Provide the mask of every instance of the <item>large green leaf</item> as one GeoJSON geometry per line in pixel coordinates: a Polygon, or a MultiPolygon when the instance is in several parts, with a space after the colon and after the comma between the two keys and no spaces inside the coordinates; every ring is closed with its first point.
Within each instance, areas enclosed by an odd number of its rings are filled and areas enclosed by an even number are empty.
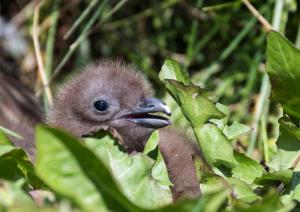
{"type": "MultiPolygon", "coordinates": [[[[214,124],[209,124],[208,122],[214,119],[217,123],[219,119],[224,124],[228,122],[228,117],[218,109],[218,107],[207,97],[209,96],[207,91],[197,86],[195,86],[189,81],[185,80],[184,74],[177,74],[184,72],[177,70],[181,66],[176,65],[177,61],[171,61],[167,60],[165,63],[169,65],[164,65],[161,71],[160,78],[164,83],[168,91],[180,107],[184,115],[190,123],[193,129],[204,156],[207,161],[210,165],[215,164],[222,164],[229,167],[233,167],[238,164],[233,155],[233,148],[230,142],[220,129],[214,124]],[[163,73],[173,73],[171,79],[167,79],[169,75],[163,73]],[[170,62],[173,66],[170,69],[170,62]]],[[[225,129],[225,126],[220,127],[225,129]]],[[[233,134],[231,131],[229,135],[233,134]]]]}
{"type": "MultiPolygon", "coordinates": [[[[169,188],[170,182],[168,179],[167,170],[160,154],[158,154],[158,161],[155,161],[148,156],[142,153],[138,153],[130,155],[119,150],[118,146],[114,145],[114,140],[109,134],[100,133],[97,139],[93,138],[89,138],[85,139],[86,143],[108,168],[128,198],[137,205],[146,208],[156,208],[171,203],[172,199],[171,193],[169,188]]],[[[151,143],[157,143],[156,139],[158,139],[158,134],[154,133],[152,137],[149,141],[151,143]]]]}
{"type": "Polygon", "coordinates": [[[231,167],[237,164],[233,154],[233,149],[229,140],[225,137],[221,131],[216,125],[212,124],[206,124],[210,119],[217,118],[223,118],[224,114],[220,111],[217,108],[213,102],[207,98],[201,95],[201,89],[193,85],[187,86],[181,83],[174,80],[164,80],[166,86],[169,92],[174,98],[180,106],[184,114],[191,124],[193,128],[199,144],[205,157],[209,164],[218,163],[218,164],[222,163],[226,165],[231,167]]]}
{"type": "Polygon", "coordinates": [[[269,74],[272,86],[272,95],[275,100],[279,101],[283,108],[286,113],[295,118],[300,119],[300,89],[299,85],[300,79],[300,50],[296,48],[292,43],[279,33],[275,31],[269,31],[267,38],[267,61],[266,65],[268,74],[269,74]]]}
{"type": "Polygon", "coordinates": [[[37,151],[36,170],[37,174],[42,178],[45,183],[58,193],[68,198],[83,209],[90,210],[106,211],[106,208],[103,202],[104,201],[107,207],[113,210],[132,211],[137,211],[140,209],[129,202],[120,191],[116,185],[110,173],[100,159],[90,150],[73,137],[56,129],[48,127],[38,126],[36,130],[36,139],[37,151]]]}

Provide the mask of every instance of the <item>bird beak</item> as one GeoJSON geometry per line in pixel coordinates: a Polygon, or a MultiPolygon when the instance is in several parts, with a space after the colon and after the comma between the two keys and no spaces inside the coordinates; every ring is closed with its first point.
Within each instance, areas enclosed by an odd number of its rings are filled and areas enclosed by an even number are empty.
{"type": "Polygon", "coordinates": [[[171,124],[170,120],[164,117],[156,115],[151,115],[148,113],[155,113],[160,112],[165,114],[169,116],[171,115],[171,112],[169,108],[165,103],[158,99],[154,98],[148,98],[143,101],[139,106],[128,113],[122,116],[122,118],[124,118],[129,121],[148,128],[155,128],[153,129],[161,128],[167,126],[171,124]]]}

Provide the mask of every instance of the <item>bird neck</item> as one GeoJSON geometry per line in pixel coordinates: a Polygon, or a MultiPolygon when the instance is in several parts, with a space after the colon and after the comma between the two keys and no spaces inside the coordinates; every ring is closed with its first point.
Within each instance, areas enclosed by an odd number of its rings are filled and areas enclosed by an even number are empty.
{"type": "Polygon", "coordinates": [[[148,139],[153,131],[153,129],[147,128],[142,128],[144,129],[138,128],[131,128],[129,129],[125,127],[126,128],[122,128],[114,129],[112,132],[113,134],[120,142],[129,153],[134,151],[141,152],[143,151],[146,143],[148,139]]]}

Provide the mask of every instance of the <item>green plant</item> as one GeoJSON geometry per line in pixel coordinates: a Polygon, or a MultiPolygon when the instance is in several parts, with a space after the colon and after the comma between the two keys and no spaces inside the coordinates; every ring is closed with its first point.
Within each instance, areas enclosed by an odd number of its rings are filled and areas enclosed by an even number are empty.
{"type": "MultiPolygon", "coordinates": [[[[205,161],[195,158],[195,163],[203,196],[197,199],[171,203],[170,185],[165,166],[160,154],[150,157],[157,147],[158,134],[154,133],[148,142],[144,152],[133,156],[123,153],[109,134],[101,133],[95,138],[89,138],[81,141],[59,130],[39,125],[36,130],[38,158],[34,167],[23,150],[13,146],[6,135],[21,136],[0,126],[0,211],[45,211],[70,210],[156,211],[286,211],[299,209],[300,196],[299,175],[300,147],[299,110],[300,96],[298,86],[300,78],[300,53],[289,40],[296,40],[295,46],[300,47],[299,15],[292,13],[297,11],[297,1],[253,1],[261,14],[272,22],[272,26],[276,31],[264,32],[255,24],[257,20],[243,6],[248,0],[237,0],[212,6],[214,1],[192,1],[170,0],[159,2],[152,0],[144,4],[137,1],[78,1],[74,3],[57,0],[43,2],[37,6],[31,2],[15,15],[14,22],[23,17],[20,27],[26,36],[30,37],[32,18],[36,45],[40,41],[41,48],[35,45],[36,52],[45,63],[45,70],[39,69],[45,72],[46,80],[51,80],[50,89],[57,83],[62,70],[73,71],[92,58],[121,55],[137,64],[152,82],[159,96],[163,96],[172,109],[172,120],[175,126],[184,126],[202,150],[205,161]],[[40,207],[28,195],[36,190],[35,196],[44,203],[40,207]],[[181,64],[171,59],[166,60],[158,76],[157,71],[165,57],[177,58],[181,64]],[[266,56],[266,70],[262,65],[266,56]],[[267,37],[266,55],[264,42],[267,37]],[[70,58],[74,58],[75,63],[70,63],[70,58]],[[278,32],[284,33],[288,40],[278,32]],[[269,101],[270,92],[273,101],[269,101]],[[206,90],[198,85],[211,89],[206,90]],[[30,13],[35,8],[35,14],[30,13]],[[38,18],[40,12],[40,26],[38,18]]],[[[46,112],[51,104],[45,92],[38,89],[37,94],[44,94],[44,107],[46,112]]],[[[29,48],[27,57],[22,58],[22,64],[27,64],[33,50],[29,48]]],[[[19,67],[24,72],[33,72],[34,67],[19,67]]],[[[40,83],[37,79],[32,83],[40,87],[40,83]]]]}
{"type": "Polygon", "coordinates": [[[249,132],[250,128],[237,122],[231,122],[229,108],[213,101],[214,97],[209,91],[195,85],[191,81],[188,73],[175,61],[170,59],[166,60],[159,75],[168,92],[174,99],[191,125],[203,154],[205,161],[195,159],[199,180],[203,195],[197,199],[182,201],[172,205],[170,191],[168,187],[171,183],[168,178],[165,166],[160,154],[153,159],[147,155],[157,147],[158,134],[154,132],[149,140],[144,152],[132,156],[122,152],[115,143],[111,136],[102,132],[95,138],[87,138],[84,143],[62,131],[41,125],[36,129],[37,159],[35,166],[32,165],[23,150],[13,146],[2,130],[0,142],[0,160],[1,194],[0,203],[3,210],[31,207],[33,211],[39,209],[23,190],[39,189],[48,190],[54,193],[56,198],[45,205],[45,209],[54,210],[63,206],[65,199],[75,209],[93,210],[134,211],[156,210],[167,211],[176,209],[181,211],[202,210],[216,211],[221,210],[245,211],[266,210],[275,210],[286,211],[295,207],[300,199],[299,174],[300,140],[299,117],[300,111],[297,106],[299,97],[298,84],[300,77],[299,67],[300,51],[278,32],[270,31],[267,38],[267,69],[272,85],[272,97],[282,105],[284,113],[280,121],[280,135],[277,142],[277,152],[269,163],[263,164],[234,149],[233,141],[242,135],[249,132]]]}

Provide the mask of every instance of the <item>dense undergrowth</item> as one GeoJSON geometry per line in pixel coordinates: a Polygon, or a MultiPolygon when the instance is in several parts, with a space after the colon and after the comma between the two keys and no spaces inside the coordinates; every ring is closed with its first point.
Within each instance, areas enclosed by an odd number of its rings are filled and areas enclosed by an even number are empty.
{"type": "MultiPolygon", "coordinates": [[[[138,15],[127,18],[121,17],[136,10],[134,3],[129,4],[127,12],[121,8],[129,2],[121,0],[117,9],[107,1],[91,1],[88,5],[93,8],[100,6],[104,8],[85,22],[79,21],[80,31],[79,36],[74,40],[82,39],[76,52],[70,49],[62,52],[60,48],[51,43],[51,28],[45,21],[43,26],[50,29],[40,36],[47,42],[45,57],[47,74],[52,76],[60,67],[65,56],[68,62],[63,66],[73,69],[67,55],[71,52],[79,66],[95,55],[110,56],[117,51],[139,65],[154,84],[157,91],[172,108],[172,120],[176,126],[184,126],[202,150],[206,163],[195,157],[199,181],[203,196],[196,199],[172,203],[169,187],[170,183],[163,160],[159,153],[155,159],[148,156],[157,146],[158,136],[156,132],[151,136],[143,153],[132,156],[120,151],[109,134],[102,133],[96,138],[87,138],[83,143],[62,131],[45,126],[38,126],[36,130],[37,160],[34,167],[23,150],[13,146],[6,134],[12,134],[5,129],[0,130],[0,211],[33,211],[82,210],[143,211],[147,210],[160,211],[287,211],[299,209],[300,193],[300,163],[300,131],[299,127],[300,109],[300,93],[298,88],[300,80],[300,51],[282,35],[275,31],[263,32],[259,27],[255,28],[256,19],[250,16],[237,23],[236,18],[245,16],[240,1],[212,8],[206,7],[207,13],[192,9],[205,6],[205,2],[200,1],[183,3],[174,0],[159,4],[155,7],[150,7],[138,15]],[[103,25],[103,40],[110,40],[91,45],[95,40],[92,33],[89,40],[85,35],[97,21],[103,25]],[[212,21],[201,28],[197,19],[192,21],[190,27],[183,24],[190,19],[180,13],[183,7],[194,17],[205,18],[212,21]],[[136,34],[134,22],[140,23],[139,30],[142,45],[134,39],[136,34]],[[33,201],[29,193],[37,189],[36,194],[41,200],[39,204],[33,201]],[[215,13],[229,9],[233,10],[236,17],[215,13]],[[239,32],[235,32],[230,25],[233,18],[235,26],[246,26],[239,32]],[[167,56],[175,59],[166,59],[158,75],[155,71],[167,56]],[[54,52],[51,46],[58,49],[60,61],[53,57],[54,52]],[[259,72],[258,67],[262,61],[266,62],[266,68],[260,66],[264,73],[259,72]],[[145,30],[146,22],[151,20],[153,28],[145,30]],[[215,34],[226,31],[236,35],[233,39],[227,33],[215,34]],[[199,32],[205,32],[205,36],[197,40],[199,32]],[[185,49],[176,44],[186,41],[185,49]],[[174,12],[181,14],[172,19],[174,12]],[[125,38],[129,42],[119,45],[125,38]],[[250,37],[254,40],[250,45],[248,41],[250,37]],[[267,42],[266,46],[262,45],[266,37],[267,42]],[[117,19],[107,23],[112,17],[117,19]],[[271,103],[268,99],[271,90],[271,103]],[[52,63],[58,67],[54,69],[52,63]]],[[[278,22],[278,11],[271,12],[271,8],[280,7],[273,0],[266,3],[258,6],[260,12],[267,18],[273,14],[273,26],[277,31],[284,32],[287,25],[294,24],[294,18],[288,23],[289,12],[295,10],[296,0],[285,4],[278,22]]],[[[53,11],[64,13],[57,9],[62,2],[54,0],[53,11]]],[[[288,37],[294,37],[295,32],[287,27],[286,33],[288,37]]],[[[51,13],[50,19],[55,22],[55,13],[51,13]]],[[[45,111],[49,102],[45,94],[45,111]]]]}

